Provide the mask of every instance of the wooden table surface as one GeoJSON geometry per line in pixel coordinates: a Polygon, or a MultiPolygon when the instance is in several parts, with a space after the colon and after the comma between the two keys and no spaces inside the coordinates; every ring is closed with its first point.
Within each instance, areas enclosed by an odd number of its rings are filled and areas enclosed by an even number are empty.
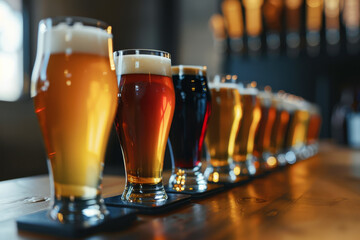
{"type": "MultiPolygon", "coordinates": [[[[138,220],[128,228],[117,232],[99,234],[88,237],[88,239],[213,239],[340,239],[360,239],[360,151],[353,150],[328,143],[322,143],[318,155],[289,167],[279,170],[238,187],[233,188],[201,200],[194,200],[189,204],[165,214],[151,216],[139,215],[138,220]]],[[[18,232],[15,221],[16,217],[41,210],[49,207],[49,201],[36,202],[37,200],[50,197],[48,176],[37,176],[0,182],[0,239],[56,239],[51,237],[23,232],[18,232]]],[[[124,179],[117,176],[105,176],[103,193],[104,197],[118,195],[123,191],[124,179]]]]}

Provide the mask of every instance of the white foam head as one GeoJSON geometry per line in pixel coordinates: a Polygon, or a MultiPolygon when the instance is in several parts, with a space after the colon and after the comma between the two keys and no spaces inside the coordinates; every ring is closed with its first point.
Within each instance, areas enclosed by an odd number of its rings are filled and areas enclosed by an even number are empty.
{"type": "MultiPolygon", "coordinates": [[[[75,52],[82,53],[87,53],[100,55],[105,56],[109,56],[109,47],[108,40],[112,38],[112,34],[103,29],[91,26],[86,26],[79,22],[77,22],[70,26],[65,23],[61,23],[48,29],[44,30],[44,53],[63,53],[70,54],[75,52]]],[[[42,29],[38,30],[41,31],[42,29]]]]}
{"type": "Polygon", "coordinates": [[[244,88],[239,88],[240,95],[241,94],[246,95],[257,95],[259,91],[257,90],[259,89],[251,87],[248,87],[244,88]]]}
{"type": "MultiPolygon", "coordinates": [[[[145,53],[141,53],[142,50],[123,50],[126,51],[131,51],[135,54],[123,54],[123,51],[119,51],[114,53],[114,59],[116,71],[117,75],[120,76],[124,74],[151,74],[172,77],[171,70],[171,59],[165,56],[151,55],[145,53]]],[[[152,50],[144,50],[144,52],[149,51],[154,51],[152,50]]]]}
{"type": "Polygon", "coordinates": [[[270,106],[272,102],[272,93],[268,91],[259,91],[258,93],[258,97],[262,106],[270,106]]]}
{"type": "Polygon", "coordinates": [[[208,85],[210,89],[214,89],[227,88],[236,89],[239,91],[244,88],[243,84],[241,82],[237,81],[237,76],[235,75],[215,75],[215,76],[208,84],[208,85]]]}
{"type": "Polygon", "coordinates": [[[57,53],[64,53],[68,55],[75,53],[86,53],[110,57],[112,50],[112,41],[111,26],[106,29],[98,27],[85,25],[81,22],[81,17],[77,22],[76,18],[72,19],[71,17],[63,19],[65,20],[57,25],[53,25],[53,19],[45,19],[40,21],[39,25],[37,49],[36,59],[33,71],[32,78],[31,95],[36,96],[35,83],[39,77],[44,80],[46,79],[46,71],[42,71],[41,68],[43,62],[48,60],[50,54],[57,53]],[[75,21],[71,24],[67,24],[66,21],[71,19],[75,21]]]}

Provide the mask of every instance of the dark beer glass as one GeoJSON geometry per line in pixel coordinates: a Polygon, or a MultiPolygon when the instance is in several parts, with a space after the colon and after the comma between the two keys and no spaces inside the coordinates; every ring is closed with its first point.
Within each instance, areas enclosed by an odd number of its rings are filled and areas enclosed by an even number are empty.
{"type": "Polygon", "coordinates": [[[207,82],[206,70],[206,66],[190,66],[180,65],[172,67],[172,75],[175,91],[176,104],[174,116],[170,132],[170,139],[174,158],[172,174],[169,181],[169,187],[177,191],[203,191],[207,189],[207,182],[201,171],[201,151],[206,131],[211,109],[211,100],[210,93],[207,82]]]}
{"type": "Polygon", "coordinates": [[[115,123],[123,154],[126,172],[126,184],[125,189],[122,195],[122,200],[130,202],[148,203],[155,204],[165,201],[167,197],[162,180],[162,173],[165,150],[175,107],[175,94],[171,74],[171,61],[170,54],[166,52],[154,50],[138,50],[128,50],[118,51],[114,53],[114,57],[119,87],[118,102],[118,109],[116,114],[115,123]]]}
{"type": "Polygon", "coordinates": [[[118,91],[112,53],[112,40],[111,27],[100,21],[93,19],[74,17],[60,17],[40,20],[39,29],[37,54],[32,77],[32,95],[34,99],[35,111],[38,117],[44,140],[46,146],[52,191],[53,201],[49,214],[50,218],[62,223],[93,224],[104,219],[108,213],[101,197],[101,184],[104,159],[108,138],[115,115],[117,103],[116,95],[118,91]]]}

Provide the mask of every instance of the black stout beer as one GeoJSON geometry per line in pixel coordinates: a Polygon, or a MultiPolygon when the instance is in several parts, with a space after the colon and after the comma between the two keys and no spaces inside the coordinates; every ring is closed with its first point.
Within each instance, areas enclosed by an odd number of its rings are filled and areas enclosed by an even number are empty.
{"type": "Polygon", "coordinates": [[[206,73],[206,67],[202,66],[187,66],[182,65],[172,67],[172,75],[175,92],[176,106],[170,133],[170,137],[174,158],[173,174],[170,180],[169,185],[175,189],[180,190],[204,190],[207,183],[200,172],[201,160],[201,151],[204,140],[206,130],[211,109],[211,99],[208,87],[206,73]],[[199,189],[198,184],[204,184],[199,189]]]}

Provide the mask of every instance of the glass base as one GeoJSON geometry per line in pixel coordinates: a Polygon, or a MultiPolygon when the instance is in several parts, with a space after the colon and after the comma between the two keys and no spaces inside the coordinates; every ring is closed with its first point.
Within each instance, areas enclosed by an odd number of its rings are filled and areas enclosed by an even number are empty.
{"type": "Polygon", "coordinates": [[[162,181],[157,184],[145,184],[133,183],[127,182],[125,189],[121,197],[121,200],[129,202],[140,203],[155,203],[165,201],[169,198],[168,197],[165,191],[162,181]]]}
{"type": "Polygon", "coordinates": [[[59,199],[55,199],[54,203],[48,214],[51,219],[58,221],[62,223],[86,223],[90,225],[99,223],[99,222],[104,220],[109,213],[106,209],[104,202],[100,195],[97,195],[94,199],[90,199],[84,200],[85,199],[66,197],[62,197],[59,199]]]}
{"type": "Polygon", "coordinates": [[[290,150],[282,154],[281,155],[281,159],[282,157],[285,161],[285,165],[288,164],[295,164],[298,159],[297,158],[297,157],[296,153],[292,150],[290,150]]]}
{"type": "Polygon", "coordinates": [[[255,156],[251,155],[248,155],[246,160],[244,161],[234,162],[235,164],[234,173],[235,171],[236,176],[253,176],[259,173],[259,164],[258,160],[255,156]]]}
{"type": "Polygon", "coordinates": [[[286,166],[288,164],[286,159],[285,157],[285,153],[278,153],[276,156],[277,162],[278,160],[278,165],[281,167],[286,166]]]}
{"type": "Polygon", "coordinates": [[[310,157],[314,156],[318,153],[319,149],[319,144],[317,143],[312,143],[314,144],[307,145],[306,148],[308,153],[308,157],[310,157]]]}
{"type": "Polygon", "coordinates": [[[277,158],[270,153],[268,152],[266,152],[262,154],[262,155],[259,159],[260,167],[261,171],[268,172],[266,171],[270,171],[278,166],[278,162],[277,158]]]}
{"type": "Polygon", "coordinates": [[[169,180],[169,188],[171,188],[177,191],[195,191],[193,192],[201,191],[205,191],[207,188],[207,182],[202,172],[201,171],[201,163],[200,165],[192,169],[186,169],[176,168],[176,167],[172,170],[172,174],[169,180]]]}
{"type": "Polygon", "coordinates": [[[237,178],[235,174],[234,169],[235,165],[233,163],[226,166],[216,167],[214,167],[210,165],[208,165],[204,173],[205,177],[206,178],[208,182],[219,183],[233,183],[237,181],[237,178]]]}

